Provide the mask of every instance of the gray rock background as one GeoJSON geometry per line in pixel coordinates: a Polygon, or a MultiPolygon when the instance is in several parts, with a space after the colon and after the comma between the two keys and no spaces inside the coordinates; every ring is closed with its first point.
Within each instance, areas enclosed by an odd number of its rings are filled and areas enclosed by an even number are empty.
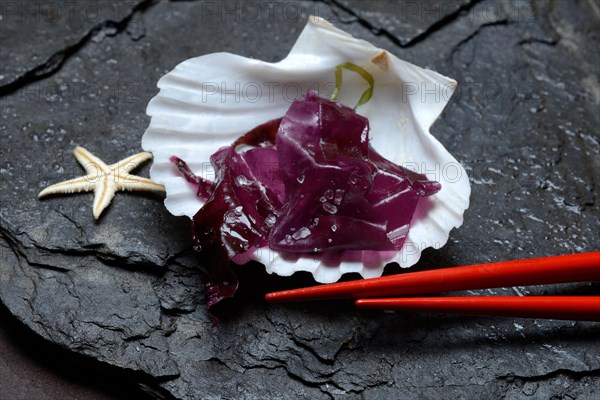
{"type": "MultiPolygon", "coordinates": [[[[0,1],[0,138],[0,300],[12,315],[46,341],[120,369],[160,397],[183,399],[248,399],[533,398],[599,398],[600,376],[599,325],[595,323],[358,312],[348,303],[265,305],[261,298],[267,291],[313,284],[307,274],[284,278],[267,275],[259,264],[238,267],[242,288],[228,315],[213,325],[202,303],[201,277],[191,253],[187,219],[173,217],[163,208],[161,195],[119,194],[97,224],[91,215],[92,193],[37,200],[37,193],[47,185],[81,175],[82,170],[71,154],[75,145],[83,145],[108,163],[140,151],[140,139],[148,123],[145,106],[157,92],[156,81],[183,59],[222,50],[273,62],[285,56],[311,13],[323,16],[343,29],[409,61],[457,79],[460,87],[432,132],[466,167],[473,185],[472,204],[465,214],[465,223],[441,250],[428,250],[414,270],[596,250],[600,248],[599,190],[600,186],[600,98],[599,7],[596,1],[469,1],[415,2],[334,0],[317,2],[115,1],[54,1],[51,10],[41,2],[0,1]],[[31,13],[25,5],[38,4],[31,13]]],[[[599,283],[488,290],[485,294],[600,294],[599,283]]],[[[147,177],[148,165],[139,172],[147,177]]],[[[401,272],[391,265],[389,273],[401,272]]]]}

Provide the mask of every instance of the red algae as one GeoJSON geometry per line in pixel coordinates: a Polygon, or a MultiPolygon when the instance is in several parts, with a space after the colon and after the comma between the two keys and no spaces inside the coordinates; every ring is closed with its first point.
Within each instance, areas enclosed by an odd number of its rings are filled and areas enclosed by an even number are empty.
{"type": "Polygon", "coordinates": [[[302,99],[294,101],[283,118],[270,121],[253,129],[229,146],[220,149],[210,158],[218,176],[214,183],[195,176],[181,159],[171,158],[186,179],[196,186],[197,195],[206,202],[193,218],[193,234],[194,248],[209,271],[205,285],[208,308],[235,294],[238,282],[229,264],[232,259],[239,259],[261,247],[288,253],[329,254],[346,250],[392,251],[401,249],[408,234],[412,218],[420,197],[432,195],[440,191],[440,184],[386,160],[369,145],[369,121],[350,108],[310,92],[302,99]],[[251,148],[245,151],[237,151],[241,144],[251,148]]]}

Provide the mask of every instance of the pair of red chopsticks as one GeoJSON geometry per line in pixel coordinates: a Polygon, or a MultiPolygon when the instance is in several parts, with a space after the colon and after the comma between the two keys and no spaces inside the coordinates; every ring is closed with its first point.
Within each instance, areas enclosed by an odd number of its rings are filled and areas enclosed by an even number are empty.
{"type": "Polygon", "coordinates": [[[388,298],[392,296],[403,296],[462,290],[574,282],[600,281],[600,252],[501,262],[400,274],[398,275],[268,293],[265,297],[268,302],[295,301],[352,298],[356,299],[356,307],[363,308],[473,315],[600,321],[600,296],[489,296],[388,298]]]}

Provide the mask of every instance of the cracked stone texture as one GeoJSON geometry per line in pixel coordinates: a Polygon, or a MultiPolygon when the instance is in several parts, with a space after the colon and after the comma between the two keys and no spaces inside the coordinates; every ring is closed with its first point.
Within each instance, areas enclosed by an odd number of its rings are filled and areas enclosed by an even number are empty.
{"type": "Polygon", "coordinates": [[[4,44],[0,53],[0,86],[4,88],[2,95],[9,88],[17,88],[33,78],[48,76],[57,70],[69,56],[80,49],[87,40],[116,34],[128,22],[133,10],[143,8],[148,1],[130,0],[119,2],[108,0],[99,0],[90,2],[79,0],[62,0],[50,2],[32,1],[22,2],[5,0],[1,2],[0,14],[3,18],[0,33],[0,41],[4,44]],[[31,32],[35,32],[35,38],[53,38],[42,42],[35,39],[31,32]]]}
{"type": "MultiPolygon", "coordinates": [[[[118,194],[99,222],[95,223],[91,213],[92,193],[37,200],[37,193],[47,185],[82,174],[71,152],[76,145],[83,145],[108,163],[139,151],[141,135],[149,123],[144,107],[157,92],[156,81],[183,59],[222,50],[275,62],[285,56],[311,13],[324,16],[347,31],[412,62],[457,79],[460,88],[431,132],[465,165],[473,185],[472,201],[463,225],[442,249],[425,251],[421,262],[411,270],[599,250],[600,126],[599,8],[596,2],[539,1],[371,2],[354,1],[266,3],[250,9],[240,2],[131,1],[116,18],[107,11],[92,21],[79,17],[64,22],[67,2],[52,2],[62,9],[60,23],[7,12],[8,1],[1,1],[0,160],[0,299],[12,313],[40,336],[73,351],[148,377],[157,397],[185,399],[326,398],[342,399],[439,398],[598,398],[600,374],[599,327],[596,323],[360,312],[347,303],[265,305],[261,298],[266,291],[313,284],[305,273],[287,279],[267,275],[258,263],[237,268],[242,287],[228,314],[214,325],[203,306],[200,274],[190,249],[188,220],[167,214],[160,195],[118,194]]],[[[483,294],[600,294],[598,282],[485,290],[483,294]]],[[[102,10],[114,10],[115,3],[95,1],[102,10]]],[[[147,177],[147,165],[138,171],[147,177]]],[[[391,265],[389,273],[402,272],[391,265]]]]}

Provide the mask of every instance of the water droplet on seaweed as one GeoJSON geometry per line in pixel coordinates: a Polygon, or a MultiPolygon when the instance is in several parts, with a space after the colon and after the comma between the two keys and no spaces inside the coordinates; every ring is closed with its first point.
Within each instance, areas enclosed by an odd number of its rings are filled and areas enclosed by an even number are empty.
{"type": "Polygon", "coordinates": [[[323,209],[327,212],[331,214],[336,214],[338,210],[336,206],[327,202],[326,202],[322,204],[323,209]]]}
{"type": "Polygon", "coordinates": [[[296,232],[292,235],[292,238],[296,240],[303,239],[311,235],[311,230],[305,227],[302,227],[296,232]]]}
{"type": "Polygon", "coordinates": [[[265,225],[269,226],[267,227],[271,227],[275,224],[276,220],[276,216],[273,214],[269,214],[265,219],[265,225]]]}
{"type": "Polygon", "coordinates": [[[240,175],[236,177],[236,181],[239,186],[248,186],[252,183],[243,175],[240,175]]]}
{"type": "Polygon", "coordinates": [[[337,189],[335,193],[334,204],[336,205],[340,205],[345,193],[345,191],[341,189],[337,189]]]}

